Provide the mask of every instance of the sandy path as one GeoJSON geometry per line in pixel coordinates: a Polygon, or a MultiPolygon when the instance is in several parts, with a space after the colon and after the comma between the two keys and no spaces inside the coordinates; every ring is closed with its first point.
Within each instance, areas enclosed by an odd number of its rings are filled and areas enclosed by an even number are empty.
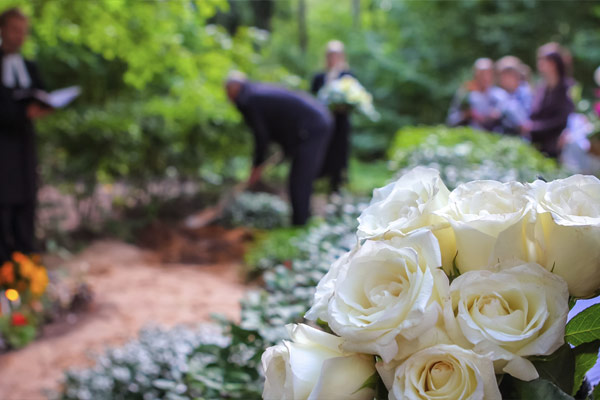
{"type": "Polygon", "coordinates": [[[182,323],[192,325],[202,321],[208,321],[212,313],[222,313],[233,319],[239,319],[239,301],[246,289],[238,274],[239,266],[235,264],[203,265],[160,264],[152,253],[120,242],[102,241],[95,243],[68,263],[75,267],[85,266],[90,269],[87,280],[94,293],[94,303],[90,310],[72,326],[60,333],[45,336],[21,350],[0,355],[0,400],[45,399],[42,390],[56,388],[64,368],[90,365],[88,354],[101,352],[107,345],[120,344],[135,336],[142,327],[151,324],[170,326],[182,323]]]}

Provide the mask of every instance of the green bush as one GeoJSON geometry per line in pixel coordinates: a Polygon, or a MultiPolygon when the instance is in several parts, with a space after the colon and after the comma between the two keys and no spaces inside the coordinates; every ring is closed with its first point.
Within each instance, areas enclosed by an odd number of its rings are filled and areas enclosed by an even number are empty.
{"type": "Polygon", "coordinates": [[[420,126],[418,127],[407,127],[398,131],[389,150],[390,168],[399,174],[418,165],[431,167],[439,170],[445,183],[451,188],[468,181],[480,179],[490,179],[502,181],[534,181],[538,176],[549,180],[563,176],[567,173],[559,167],[555,161],[546,157],[522,139],[465,128],[450,128],[442,126],[420,126]]]}

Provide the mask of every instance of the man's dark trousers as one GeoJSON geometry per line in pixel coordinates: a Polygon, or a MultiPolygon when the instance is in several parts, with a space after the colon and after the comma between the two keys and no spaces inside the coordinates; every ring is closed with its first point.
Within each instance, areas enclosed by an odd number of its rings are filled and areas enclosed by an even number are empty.
{"type": "Polygon", "coordinates": [[[295,225],[304,225],[310,216],[310,201],[313,189],[314,180],[318,177],[325,159],[328,147],[333,131],[333,126],[331,121],[321,120],[319,121],[313,121],[307,128],[303,128],[300,133],[300,141],[293,153],[289,178],[289,193],[293,211],[292,222],[295,225]]]}

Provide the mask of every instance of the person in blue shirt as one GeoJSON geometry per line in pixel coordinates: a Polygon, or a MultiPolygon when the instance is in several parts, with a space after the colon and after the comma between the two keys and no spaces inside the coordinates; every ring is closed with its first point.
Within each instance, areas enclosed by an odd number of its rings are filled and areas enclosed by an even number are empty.
{"type": "Polygon", "coordinates": [[[289,177],[289,195],[292,206],[292,224],[297,225],[304,225],[310,217],[310,201],[313,189],[313,182],[318,177],[325,158],[333,129],[333,120],[326,106],[307,94],[293,91],[274,85],[248,81],[241,73],[231,73],[226,82],[226,91],[229,98],[241,113],[254,136],[254,145],[253,166],[248,183],[252,185],[260,179],[262,172],[262,164],[266,160],[269,144],[276,143],[282,148],[286,156],[291,159],[291,167],[289,177]]]}
{"type": "Polygon", "coordinates": [[[500,87],[505,91],[505,96],[499,105],[502,113],[500,132],[511,135],[518,135],[522,132],[522,127],[527,121],[529,117],[531,107],[532,95],[528,84],[524,82],[523,69],[523,64],[517,57],[511,56],[504,56],[496,62],[496,67],[500,87]]]}
{"type": "Polygon", "coordinates": [[[500,103],[504,97],[504,91],[495,85],[494,62],[488,58],[481,58],[475,61],[473,68],[474,79],[459,89],[452,102],[447,119],[447,124],[451,126],[457,126],[466,125],[478,129],[490,131],[498,130],[500,124],[501,116],[500,103]]]}

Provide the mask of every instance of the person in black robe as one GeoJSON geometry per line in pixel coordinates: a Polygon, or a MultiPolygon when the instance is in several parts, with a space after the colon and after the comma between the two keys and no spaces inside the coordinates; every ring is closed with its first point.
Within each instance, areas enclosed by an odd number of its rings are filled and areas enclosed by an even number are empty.
{"type": "Polygon", "coordinates": [[[246,123],[251,129],[254,136],[254,148],[253,165],[248,184],[253,185],[261,178],[262,164],[266,160],[269,143],[274,142],[280,145],[288,158],[292,159],[288,185],[293,214],[291,222],[295,225],[304,225],[310,216],[310,200],[313,189],[313,182],[317,177],[322,166],[333,129],[333,121],[326,107],[307,94],[292,91],[273,85],[247,81],[242,74],[231,74],[226,83],[227,95],[242,114],[246,123]]]}
{"type": "MultiPolygon", "coordinates": [[[[337,192],[345,180],[350,154],[350,140],[351,126],[349,109],[339,109],[333,110],[334,122],[334,132],[327,151],[327,156],[319,176],[328,177],[330,184],[330,188],[332,192],[337,192]]],[[[346,75],[354,76],[350,70],[346,61],[343,43],[338,41],[332,41],[328,43],[326,53],[326,71],[317,74],[313,77],[311,85],[311,91],[315,96],[322,87],[331,81],[342,77],[346,75]]]]}
{"type": "Polygon", "coordinates": [[[28,33],[28,20],[18,9],[12,8],[0,14],[0,35],[2,40],[0,48],[0,225],[0,261],[10,260],[13,252],[31,253],[36,250],[34,225],[37,189],[37,164],[35,135],[33,121],[46,115],[50,111],[39,104],[17,100],[16,93],[23,89],[43,89],[36,65],[32,62],[24,60],[19,53],[28,33]]]}
{"type": "Polygon", "coordinates": [[[552,51],[538,56],[538,69],[543,79],[542,83],[536,90],[529,122],[523,128],[524,135],[529,136],[532,142],[540,151],[553,158],[558,158],[560,154],[559,137],[567,125],[568,118],[574,109],[574,105],[569,95],[569,84],[566,67],[562,56],[558,52],[552,51]]]}

